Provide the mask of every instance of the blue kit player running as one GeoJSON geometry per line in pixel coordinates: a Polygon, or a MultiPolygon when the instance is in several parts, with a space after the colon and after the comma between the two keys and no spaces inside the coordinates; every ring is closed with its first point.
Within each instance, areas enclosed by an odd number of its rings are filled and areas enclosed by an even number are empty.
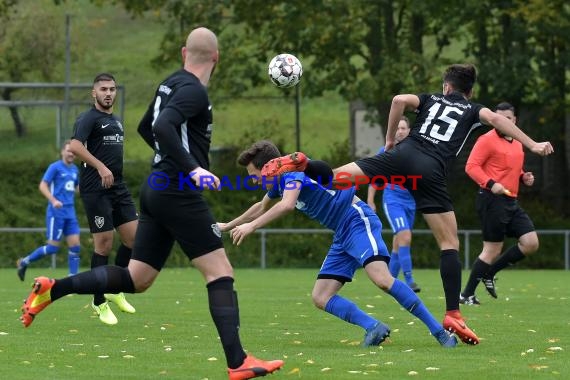
{"type": "MultiPolygon", "coordinates": [[[[412,238],[412,229],[414,224],[416,209],[416,203],[413,197],[407,189],[401,184],[387,184],[381,183],[376,186],[370,185],[368,189],[368,196],[367,201],[368,205],[376,211],[374,199],[378,185],[383,188],[383,210],[393,232],[393,241],[391,257],[389,267],[391,273],[393,277],[397,278],[399,274],[400,270],[402,270],[407,285],[417,293],[421,291],[421,289],[414,280],[412,272],[411,244],[412,238]]],[[[410,124],[407,116],[402,116],[397,129],[395,137],[396,144],[406,138],[410,132],[410,124]]],[[[386,150],[383,146],[377,154],[382,154],[386,150]]]]}
{"type": "Polygon", "coordinates": [[[280,177],[261,177],[261,169],[269,160],[279,157],[280,153],[274,144],[269,141],[259,141],[241,154],[238,159],[239,164],[246,167],[249,175],[257,178],[257,183],[267,188],[268,192],[261,201],[254,204],[240,216],[228,223],[218,223],[221,231],[229,231],[235,244],[240,245],[244,238],[258,229],[296,208],[335,232],[332,244],[322,265],[312,292],[312,296],[315,306],[343,320],[361,327],[365,330],[363,346],[378,346],[390,335],[390,328],[361,310],[351,301],[337,294],[346,282],[351,282],[357,268],[363,267],[372,282],[397,300],[399,304],[426,324],[430,332],[443,347],[454,347],[457,343],[456,338],[448,333],[439,322],[435,319],[416,294],[402,282],[392,277],[388,269],[389,255],[381,236],[382,225],[379,218],[370,207],[356,196],[354,187],[344,190],[328,189],[311,180],[303,173],[297,172],[287,173],[280,177]],[[271,207],[272,200],[281,199],[271,207]]]}
{"type": "Polygon", "coordinates": [[[39,186],[40,191],[48,201],[46,213],[46,244],[36,249],[27,256],[18,260],[17,265],[17,274],[21,281],[25,280],[26,270],[29,264],[48,255],[52,255],[58,252],[61,238],[65,235],[68,248],[69,275],[73,275],[78,272],[80,259],[80,240],[79,236],[80,230],[75,211],[74,198],[79,182],[77,166],[73,163],[75,156],[69,149],[70,141],[65,141],[61,150],[61,159],[50,164],[43,176],[39,186]]]}

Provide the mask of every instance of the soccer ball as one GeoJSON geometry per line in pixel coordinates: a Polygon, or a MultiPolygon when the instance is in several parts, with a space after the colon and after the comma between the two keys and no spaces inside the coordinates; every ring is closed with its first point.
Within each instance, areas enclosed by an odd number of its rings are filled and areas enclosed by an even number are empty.
{"type": "Polygon", "coordinates": [[[275,85],[281,88],[293,87],[299,83],[303,72],[301,62],[292,54],[283,53],[276,56],[270,61],[268,68],[268,73],[271,80],[275,85]]]}

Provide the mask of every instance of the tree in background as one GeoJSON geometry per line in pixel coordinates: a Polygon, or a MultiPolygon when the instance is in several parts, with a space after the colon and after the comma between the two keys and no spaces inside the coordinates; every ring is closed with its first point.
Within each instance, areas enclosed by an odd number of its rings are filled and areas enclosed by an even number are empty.
{"type": "Polygon", "coordinates": [[[441,85],[440,70],[453,61],[471,61],[480,69],[479,85],[476,89],[476,100],[488,105],[507,99],[522,111],[529,106],[540,108],[538,122],[542,130],[532,136],[551,139],[557,152],[548,162],[555,161],[555,173],[542,186],[558,198],[566,212],[570,212],[568,192],[561,193],[558,189],[567,189],[570,163],[566,148],[570,141],[566,119],[568,104],[568,72],[570,60],[567,38],[570,33],[570,4],[562,0],[517,0],[465,2],[457,0],[420,2],[408,0],[327,0],[313,1],[219,0],[214,2],[173,0],[146,1],[126,0],[93,0],[98,3],[121,3],[132,14],[142,16],[149,10],[164,15],[167,28],[160,53],[153,61],[159,65],[177,61],[183,37],[187,30],[198,25],[207,25],[215,29],[221,40],[222,59],[212,96],[240,94],[267,79],[265,67],[273,55],[283,52],[295,53],[304,63],[303,96],[318,96],[327,91],[336,91],[349,101],[360,99],[377,110],[382,122],[387,118],[386,106],[394,94],[404,92],[432,91],[441,85]]]}
{"type": "MultiPolygon", "coordinates": [[[[16,1],[2,0],[0,7],[0,82],[20,82],[40,77],[45,80],[49,80],[54,76],[56,65],[63,61],[63,19],[58,17],[54,11],[54,7],[44,5],[54,5],[49,2],[43,1],[40,7],[35,3],[20,3],[16,1]]],[[[8,108],[14,124],[17,136],[21,137],[26,134],[26,127],[18,111],[18,107],[12,106],[8,108]]],[[[16,89],[12,88],[1,88],[0,94],[3,100],[7,101],[14,100],[13,95],[16,89]]]]}

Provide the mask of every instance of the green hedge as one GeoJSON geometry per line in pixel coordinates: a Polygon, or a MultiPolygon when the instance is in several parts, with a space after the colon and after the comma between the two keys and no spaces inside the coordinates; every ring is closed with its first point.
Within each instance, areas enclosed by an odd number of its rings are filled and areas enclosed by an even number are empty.
{"type": "MultiPolygon", "coordinates": [[[[36,187],[45,169],[30,161],[19,160],[7,165],[3,165],[0,170],[3,180],[0,184],[0,226],[15,227],[43,227],[46,203],[36,187]]],[[[282,234],[267,236],[267,267],[309,267],[318,268],[329,247],[332,235],[326,234],[305,235],[282,234]]],[[[261,191],[241,191],[204,192],[206,197],[219,221],[228,221],[242,212],[251,204],[264,196],[261,191]]],[[[475,187],[469,179],[459,176],[449,183],[460,229],[479,229],[478,222],[474,209],[475,187]]],[[[44,233],[0,233],[0,267],[13,267],[16,259],[27,254],[44,242],[44,233]]],[[[562,236],[546,235],[540,237],[542,246],[534,257],[521,263],[520,267],[531,268],[564,268],[564,241],[562,236]]],[[[556,212],[545,206],[537,195],[525,194],[522,203],[538,229],[570,229],[569,222],[556,216],[556,212]]],[[[256,234],[247,239],[240,247],[233,246],[226,234],[226,247],[232,262],[236,267],[258,267],[260,263],[260,235],[256,234]]],[[[421,268],[439,268],[439,256],[438,249],[432,236],[415,234],[412,247],[414,266],[421,268]]],[[[226,175],[230,178],[245,175],[245,170],[234,163],[238,148],[216,150],[212,157],[212,171],[219,176],[226,175]]],[[[125,169],[126,181],[138,204],[139,187],[149,173],[149,161],[126,162],[125,169]]],[[[310,220],[299,212],[294,212],[268,226],[272,228],[322,228],[319,224],[310,220]]],[[[331,151],[331,156],[324,158],[335,165],[348,161],[348,143],[336,145],[331,151]]],[[[92,242],[89,234],[82,235],[82,264],[87,267],[92,249],[92,242]]],[[[176,246],[167,266],[187,266],[188,261],[176,246]]],[[[476,235],[471,238],[470,262],[476,257],[481,248],[480,236],[476,235]]],[[[87,227],[83,206],[79,198],[76,203],[79,220],[82,227],[87,227]]],[[[57,257],[58,266],[66,266],[67,255],[60,253],[57,257]]],[[[427,228],[422,216],[416,218],[416,228],[427,228]]],[[[389,248],[391,244],[391,234],[383,234],[389,248]]],[[[40,266],[49,266],[49,259],[34,264],[40,266]]],[[[358,193],[365,199],[365,188],[358,193]]],[[[383,215],[381,216],[384,226],[388,226],[383,215]]],[[[463,246],[460,255],[463,262],[463,246]]],[[[514,244],[512,240],[505,244],[514,244]]]]}

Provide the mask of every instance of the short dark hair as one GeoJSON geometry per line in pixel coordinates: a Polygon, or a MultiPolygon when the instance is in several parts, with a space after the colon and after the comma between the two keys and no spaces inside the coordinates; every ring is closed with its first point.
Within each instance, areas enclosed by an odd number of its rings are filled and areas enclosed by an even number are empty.
{"type": "Polygon", "coordinates": [[[281,156],[281,154],[276,146],[271,141],[267,140],[262,140],[254,143],[251,147],[244,151],[240,154],[237,161],[239,165],[246,166],[251,162],[256,169],[261,169],[264,165],[272,159],[276,158],[281,156]]]}
{"type": "Polygon", "coordinates": [[[464,94],[470,93],[476,81],[477,72],[475,66],[471,64],[453,64],[446,69],[443,75],[443,81],[449,83],[456,90],[464,94]]]}
{"type": "Polygon", "coordinates": [[[402,121],[406,122],[406,123],[409,129],[410,128],[411,128],[410,122],[409,118],[404,115],[402,115],[400,119],[400,121],[402,121]]]}
{"type": "Polygon", "coordinates": [[[94,84],[101,81],[116,81],[113,75],[109,73],[100,73],[95,76],[93,83],[94,84]]]}
{"type": "Polygon", "coordinates": [[[507,102],[502,102],[498,104],[497,104],[495,108],[495,111],[505,111],[509,110],[513,112],[514,115],[515,113],[515,107],[511,104],[507,102]]]}

